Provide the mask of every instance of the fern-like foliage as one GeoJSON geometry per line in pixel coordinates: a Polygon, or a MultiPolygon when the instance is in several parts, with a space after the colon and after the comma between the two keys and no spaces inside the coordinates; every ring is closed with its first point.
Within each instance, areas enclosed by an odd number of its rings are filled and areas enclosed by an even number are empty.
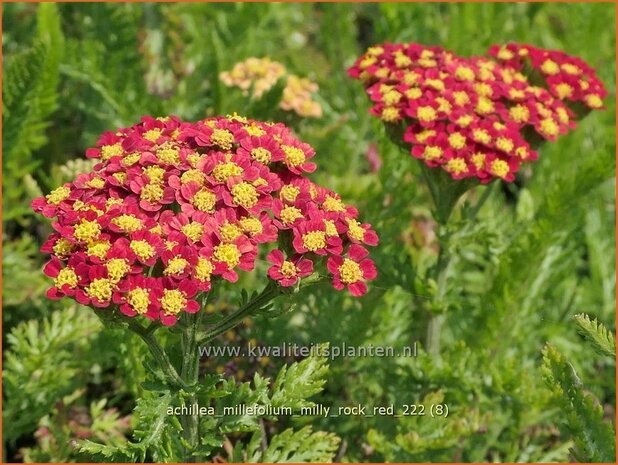
{"type": "Polygon", "coordinates": [[[81,384],[77,376],[80,372],[81,358],[75,356],[91,348],[93,336],[100,328],[100,324],[92,314],[76,307],[69,308],[52,313],[50,318],[42,321],[32,320],[17,326],[6,338],[10,349],[6,352],[3,370],[3,423],[11,426],[4,429],[3,437],[4,441],[13,441],[21,435],[34,430],[40,419],[51,411],[54,404],[64,396],[72,392],[81,384]]]}
{"type": "Polygon", "coordinates": [[[116,462],[120,461],[143,462],[151,458],[156,462],[165,462],[174,461],[174,438],[178,437],[181,427],[175,417],[169,416],[167,410],[172,401],[172,395],[168,392],[155,394],[151,393],[144,397],[139,399],[133,413],[135,421],[134,436],[135,441],[117,445],[104,444],[88,440],[79,441],[78,447],[80,452],[103,460],[116,462]]]}
{"type": "Polygon", "coordinates": [[[271,402],[274,407],[281,406],[285,406],[295,409],[299,409],[303,407],[310,407],[315,404],[307,399],[322,391],[329,368],[324,357],[309,357],[300,362],[282,368],[274,382],[271,402]]]}
{"type": "Polygon", "coordinates": [[[295,432],[291,427],[272,437],[269,443],[264,447],[264,436],[262,431],[255,432],[245,451],[238,447],[234,450],[233,462],[258,463],[331,463],[340,441],[336,435],[320,431],[313,432],[311,426],[306,426],[295,432]]]}
{"type": "Polygon", "coordinates": [[[5,221],[20,218],[29,213],[28,203],[21,183],[24,176],[34,170],[39,163],[32,159],[32,153],[43,146],[47,141],[45,131],[49,124],[49,118],[57,106],[59,71],[64,39],[60,27],[60,19],[56,5],[52,3],[38,5],[38,31],[31,48],[7,58],[3,70],[3,86],[2,90],[3,104],[2,132],[4,177],[11,182],[3,184],[3,215],[5,221]]]}
{"type": "Polygon", "coordinates": [[[552,391],[558,404],[566,416],[567,423],[566,429],[575,442],[575,448],[571,451],[578,460],[588,462],[614,462],[616,458],[616,448],[615,431],[611,424],[604,421],[602,408],[592,395],[584,390],[582,383],[574,368],[562,354],[552,346],[548,344],[543,351],[543,368],[545,380],[552,391]]]}
{"type": "Polygon", "coordinates": [[[595,319],[591,319],[587,314],[579,314],[574,316],[574,319],[577,325],[579,333],[588,340],[590,341],[593,347],[599,354],[611,357],[615,357],[616,351],[615,339],[613,334],[602,324],[595,319]]]}

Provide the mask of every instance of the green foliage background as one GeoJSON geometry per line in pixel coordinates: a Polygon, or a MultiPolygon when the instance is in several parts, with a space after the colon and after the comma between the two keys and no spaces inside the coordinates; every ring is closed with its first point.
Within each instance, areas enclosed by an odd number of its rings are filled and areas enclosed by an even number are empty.
{"type": "MultiPolygon", "coordinates": [[[[356,461],[566,461],[574,457],[592,461],[613,461],[613,432],[608,421],[615,416],[615,352],[612,334],[615,329],[615,7],[611,4],[92,4],[6,4],[3,8],[3,244],[4,456],[6,460],[92,460],[71,445],[76,433],[66,412],[87,411],[89,440],[115,446],[134,430],[139,439],[141,424],[123,422],[142,394],[144,346],[126,331],[105,329],[87,309],[43,298],[48,283],[41,271],[44,259],[37,249],[51,227],[29,211],[30,200],[70,179],[85,163],[77,162],[102,131],[133,124],[143,115],[175,114],[190,120],[231,112],[284,121],[317,150],[315,180],[341,193],[379,232],[382,243],[374,255],[381,275],[364,299],[355,300],[324,287],[277,305],[278,318],[258,317],[247,336],[275,345],[283,342],[405,346],[419,340],[419,357],[333,359],[323,392],[312,400],[333,406],[447,403],[450,417],[283,419],[267,432],[273,439],[267,449],[257,447],[264,433],[231,436],[235,451],[214,450],[232,460],[312,460],[306,452],[325,444],[320,460],[332,458],[337,443],[337,459],[356,461]],[[593,65],[610,91],[606,110],[589,115],[574,132],[541,149],[541,157],[515,184],[494,186],[484,207],[468,222],[475,203],[487,186],[468,193],[461,214],[453,219],[446,293],[441,299],[447,308],[440,359],[423,352],[424,329],[435,297],[433,284],[424,278],[436,255],[431,239],[430,200],[415,163],[386,139],[383,128],[367,114],[368,104],[360,85],[348,79],[344,70],[369,45],[384,41],[411,41],[445,46],[461,54],[482,54],[490,44],[514,40],[566,51],[593,65]],[[324,116],[317,120],[300,120],[264,104],[258,105],[219,83],[218,73],[251,56],[269,56],[296,73],[319,83],[324,116]],[[382,160],[381,170],[373,173],[366,156],[373,143],[382,160]],[[581,312],[592,316],[611,333],[582,318],[572,319],[581,312]]],[[[236,285],[220,293],[220,306],[234,306],[239,297],[236,285]]],[[[247,289],[261,287],[257,274],[242,278],[247,289]]],[[[148,451],[135,459],[153,459],[148,451]]]]}

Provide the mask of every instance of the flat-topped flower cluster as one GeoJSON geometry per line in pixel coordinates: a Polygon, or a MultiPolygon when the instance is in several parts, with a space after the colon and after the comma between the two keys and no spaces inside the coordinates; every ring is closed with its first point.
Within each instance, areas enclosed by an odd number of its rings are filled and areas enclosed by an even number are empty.
{"type": "Polygon", "coordinates": [[[552,140],[574,128],[579,109],[572,103],[578,103],[590,109],[599,109],[607,93],[593,70],[581,60],[561,52],[514,44],[492,47],[489,52],[492,57],[461,57],[440,47],[429,47],[417,44],[386,44],[369,48],[348,71],[351,77],[362,80],[373,105],[370,111],[386,123],[394,124],[405,123],[404,142],[410,145],[411,154],[431,167],[438,167],[448,172],[454,179],[476,178],[485,183],[497,178],[512,181],[521,164],[537,159],[535,144],[543,140],[552,140]]]}
{"type": "Polygon", "coordinates": [[[116,305],[128,316],[142,315],[171,326],[183,312],[196,312],[200,308],[195,296],[208,291],[217,279],[236,282],[239,270],[249,271],[254,268],[261,244],[277,244],[267,257],[272,264],[267,275],[282,286],[291,286],[312,273],[324,261],[337,290],[346,287],[356,296],[366,293],[366,282],[375,278],[377,273],[365,247],[378,245],[378,237],[368,224],[359,223],[357,210],[343,202],[339,195],[310,181],[304,175],[315,170],[314,149],[296,138],[285,125],[248,120],[237,116],[209,118],[197,123],[184,122],[173,116],[164,118],[144,117],[139,124],[102,135],[95,148],[87,149],[87,157],[99,160],[93,170],[33,201],[33,210],[56,220],[51,223],[54,231],[41,249],[53,256],[43,271],[55,280],[48,294],[49,298],[72,297],[80,303],[102,308],[116,305]]]}
{"type": "Polygon", "coordinates": [[[243,61],[236,63],[231,70],[221,72],[219,76],[221,81],[228,87],[236,87],[242,90],[243,94],[248,95],[251,90],[252,97],[259,100],[267,92],[275,86],[279,80],[283,79],[285,84],[278,107],[285,111],[296,113],[298,116],[307,118],[311,117],[318,118],[322,116],[322,107],[318,101],[314,100],[314,96],[319,88],[318,84],[307,78],[302,78],[294,74],[290,74],[284,65],[267,57],[261,58],[251,57],[243,61]]]}

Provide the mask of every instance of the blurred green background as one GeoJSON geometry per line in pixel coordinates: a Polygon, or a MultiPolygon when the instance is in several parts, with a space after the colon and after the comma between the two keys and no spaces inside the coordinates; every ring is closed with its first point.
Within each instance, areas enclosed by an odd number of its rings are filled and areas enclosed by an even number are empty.
{"type": "MultiPolygon", "coordinates": [[[[435,227],[430,216],[431,205],[414,160],[398,151],[386,138],[382,126],[367,113],[369,106],[360,84],[349,79],[345,70],[369,45],[385,41],[411,41],[447,47],[462,55],[483,54],[491,44],[515,41],[562,50],[585,59],[596,70],[610,92],[605,110],[588,116],[574,132],[541,149],[539,161],[522,172],[516,183],[496,187],[473,223],[454,220],[453,261],[448,278],[448,310],[440,360],[421,353],[416,359],[338,359],[332,362],[326,389],[319,401],[333,405],[408,403],[444,399],[452,408],[449,418],[330,418],[313,422],[316,429],[334,432],[343,439],[337,459],[355,461],[568,461],[574,438],[562,427],[568,420],[543,380],[541,350],[548,340],[567,356],[609,419],[615,416],[615,361],[599,358],[577,333],[571,317],[584,311],[615,330],[615,6],[609,3],[427,4],[234,4],[14,4],[3,4],[3,242],[4,458],[11,461],[63,461],[80,459],[70,441],[84,433],[104,442],[122,441],[131,430],[129,416],[139,393],[144,347],[122,331],[104,330],[87,310],[65,301],[51,302],[43,297],[49,283],[41,271],[45,258],[37,250],[51,228],[29,210],[30,201],[88,168],[83,155],[103,131],[134,124],[143,115],[176,115],[189,120],[235,112],[263,119],[283,120],[317,150],[315,180],[341,194],[382,237],[375,257],[381,275],[365,299],[355,300],[324,287],[281,305],[281,318],[260,318],[242,330],[243,336],[274,344],[283,342],[406,345],[422,340],[432,288],[423,278],[436,254],[435,227]],[[317,96],[325,114],[319,119],[303,119],[264,105],[256,106],[238,90],[224,87],[218,73],[251,56],[269,56],[300,76],[307,76],[319,84],[317,96]],[[380,157],[381,169],[373,168],[367,154],[380,157]]],[[[232,306],[236,299],[232,286],[217,306],[232,306]]],[[[465,209],[487,188],[481,186],[467,195],[465,209]]],[[[260,286],[253,275],[242,281],[248,288],[260,286]]]]}

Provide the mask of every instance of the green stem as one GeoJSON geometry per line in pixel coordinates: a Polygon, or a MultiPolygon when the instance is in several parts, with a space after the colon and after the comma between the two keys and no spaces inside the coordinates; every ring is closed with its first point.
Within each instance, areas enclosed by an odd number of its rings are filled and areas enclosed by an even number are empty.
{"type": "Polygon", "coordinates": [[[478,201],[473,208],[470,214],[469,220],[474,220],[482,207],[486,202],[489,198],[494,190],[497,184],[495,181],[488,185],[487,185],[483,193],[478,201]]]}
{"type": "Polygon", "coordinates": [[[432,308],[429,314],[426,336],[426,345],[428,353],[435,357],[439,357],[442,328],[445,318],[443,304],[443,300],[446,293],[446,280],[449,261],[448,252],[448,233],[446,227],[453,211],[460,197],[472,186],[468,180],[453,180],[445,171],[431,168],[421,163],[422,174],[428,186],[435,208],[432,215],[438,224],[439,232],[439,253],[436,265],[432,271],[431,276],[437,283],[436,303],[439,308],[432,308]]]}
{"type": "MultiPolygon", "coordinates": [[[[437,290],[435,299],[440,307],[439,312],[432,311],[429,316],[426,339],[427,349],[429,354],[435,357],[439,357],[440,353],[440,346],[442,327],[445,319],[444,310],[441,306],[446,293],[446,286],[448,266],[450,259],[448,255],[448,236],[441,230],[439,236],[440,247],[437,262],[432,274],[433,279],[437,282],[437,290]]],[[[439,226],[442,230],[445,226],[439,226]]]]}
{"type": "Polygon", "coordinates": [[[161,369],[171,387],[178,389],[186,389],[187,387],[183,379],[181,378],[171,362],[167,354],[154,335],[154,330],[159,325],[152,325],[145,329],[139,322],[132,318],[127,318],[126,321],[129,329],[135,333],[147,344],[154,359],[157,364],[161,369]]]}
{"type": "Polygon", "coordinates": [[[199,376],[199,356],[197,344],[197,335],[201,322],[205,300],[204,298],[200,311],[195,314],[190,314],[186,315],[187,323],[181,336],[181,345],[183,354],[181,372],[181,376],[183,380],[187,385],[189,389],[189,393],[184,400],[191,410],[192,414],[181,417],[181,423],[183,428],[182,435],[186,442],[188,449],[186,452],[185,462],[196,462],[199,458],[191,454],[191,450],[198,444],[199,438],[199,416],[197,410],[197,396],[195,392],[195,386],[197,385],[199,376]]]}
{"type": "Polygon", "coordinates": [[[224,318],[209,330],[200,336],[197,346],[207,344],[219,335],[235,327],[245,318],[256,312],[265,306],[269,302],[279,295],[281,291],[276,283],[269,283],[260,294],[237,310],[224,318]]]}

